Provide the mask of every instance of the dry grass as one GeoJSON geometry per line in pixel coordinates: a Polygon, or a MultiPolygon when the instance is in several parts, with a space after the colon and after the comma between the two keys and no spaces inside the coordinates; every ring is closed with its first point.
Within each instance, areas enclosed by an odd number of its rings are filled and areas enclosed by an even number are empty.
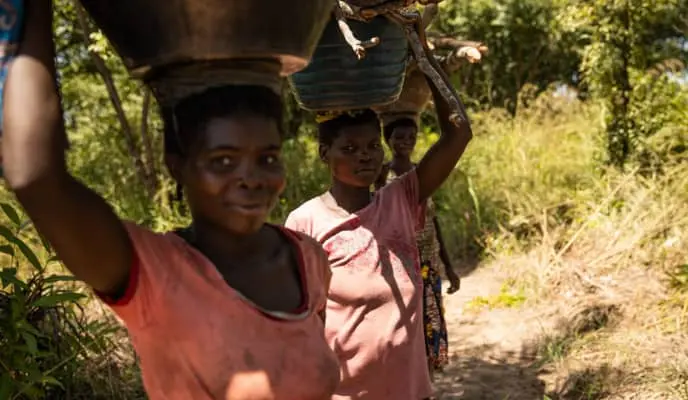
{"type": "MultiPolygon", "coordinates": [[[[542,310],[553,323],[532,335],[537,337],[524,354],[528,374],[542,378],[547,384],[545,398],[574,400],[615,399],[669,399],[688,400],[688,212],[688,165],[666,164],[662,176],[642,176],[634,171],[623,173],[606,170],[599,161],[603,150],[600,132],[601,112],[593,105],[587,105],[545,95],[514,119],[496,110],[474,116],[476,136],[459,168],[437,197],[443,229],[456,258],[485,256],[508,279],[497,297],[476,300],[478,311],[510,306],[513,312],[542,310]]],[[[274,217],[277,221],[307,197],[322,191],[326,178],[317,158],[313,156],[314,142],[306,136],[287,145],[287,168],[290,172],[289,187],[274,217]]],[[[95,385],[132,398],[140,389],[134,359],[126,338],[119,332],[112,336],[119,349],[103,359],[101,353],[83,362],[95,385]]],[[[166,230],[181,219],[169,210],[159,213],[154,227],[166,230]]],[[[97,306],[89,309],[89,314],[107,320],[111,314],[97,306]]],[[[521,365],[496,369],[489,363],[497,380],[502,370],[520,370],[521,365]]],[[[430,131],[418,150],[422,152],[436,136],[430,131]]],[[[480,356],[479,351],[464,361],[472,366],[480,356]]]]}
{"type": "Polygon", "coordinates": [[[579,393],[580,397],[558,396],[562,398],[598,399],[645,394],[643,398],[688,399],[686,380],[688,376],[688,287],[682,277],[685,272],[682,268],[688,261],[688,168],[677,164],[663,176],[641,177],[634,173],[620,174],[610,173],[596,185],[590,202],[577,202],[570,212],[574,216],[570,224],[550,226],[547,210],[530,219],[538,225],[532,229],[539,232],[539,240],[519,254],[504,257],[498,248],[492,249],[493,254],[497,254],[504,273],[527,283],[527,297],[532,304],[547,304],[556,309],[562,322],[554,331],[545,333],[540,344],[540,362],[553,368],[549,382],[556,393],[579,393]]]}
{"type": "MultiPolygon", "coordinates": [[[[544,318],[557,320],[555,327],[543,330],[533,346],[541,376],[545,381],[551,399],[688,399],[688,165],[679,161],[665,164],[662,173],[654,176],[641,175],[636,168],[621,172],[606,169],[601,162],[603,151],[600,111],[593,106],[545,96],[530,109],[511,120],[495,111],[475,117],[477,135],[460,166],[463,174],[457,174],[445,187],[441,199],[447,204],[441,216],[445,222],[457,258],[465,255],[466,243],[474,239],[500,275],[504,275],[515,293],[526,297],[522,309],[544,309],[544,318]]],[[[499,297],[484,302],[493,308],[499,297]]]]}

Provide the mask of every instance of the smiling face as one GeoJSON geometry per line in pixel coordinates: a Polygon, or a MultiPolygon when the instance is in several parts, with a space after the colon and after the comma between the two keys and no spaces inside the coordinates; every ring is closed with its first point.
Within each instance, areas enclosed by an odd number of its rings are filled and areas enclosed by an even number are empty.
{"type": "Polygon", "coordinates": [[[366,123],[341,127],[331,144],[321,144],[320,150],[321,158],[328,164],[333,178],[345,184],[355,187],[368,187],[372,185],[380,174],[384,157],[380,133],[376,125],[366,123]]]}
{"type": "Polygon", "coordinates": [[[410,157],[415,147],[417,140],[417,128],[414,126],[406,125],[402,125],[394,128],[389,138],[388,143],[394,155],[398,157],[410,157]]]}
{"type": "Polygon", "coordinates": [[[285,186],[285,172],[280,158],[281,148],[281,136],[277,124],[273,119],[246,113],[239,113],[229,117],[211,118],[197,134],[185,157],[168,156],[168,164],[177,181],[183,186],[189,208],[195,220],[199,219],[238,235],[255,233],[261,228],[285,186]]]}

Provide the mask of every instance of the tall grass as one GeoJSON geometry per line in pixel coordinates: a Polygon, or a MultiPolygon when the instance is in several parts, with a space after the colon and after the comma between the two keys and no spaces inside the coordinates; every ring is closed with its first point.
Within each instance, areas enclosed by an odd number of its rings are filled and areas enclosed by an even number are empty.
{"type": "MultiPolygon", "coordinates": [[[[681,376],[688,376],[688,356],[677,357],[688,345],[683,336],[688,324],[688,171],[683,164],[667,162],[662,175],[641,176],[633,170],[623,173],[607,169],[603,164],[602,115],[599,107],[547,94],[512,118],[498,109],[473,115],[475,137],[447,184],[436,195],[442,227],[451,253],[457,260],[479,259],[492,261],[523,288],[525,306],[560,302],[568,307],[572,320],[583,311],[603,309],[619,321],[612,329],[607,318],[591,333],[576,328],[575,340],[566,339],[568,356],[586,358],[592,348],[598,356],[594,362],[641,363],[635,380],[638,385],[664,385],[667,391],[674,390],[681,376]],[[664,361],[655,362],[660,350],[664,361]]],[[[73,375],[87,376],[86,384],[75,385],[87,399],[95,393],[126,393],[131,399],[141,393],[132,356],[118,331],[101,335],[120,350],[115,352],[106,346],[94,345],[71,359],[73,375]],[[121,366],[113,374],[112,364],[121,366]]],[[[284,157],[289,175],[288,185],[271,219],[281,223],[290,210],[326,189],[329,175],[317,156],[317,143],[311,126],[302,135],[285,143],[284,157]]],[[[130,210],[110,191],[109,198],[123,215],[134,215],[151,222],[154,229],[166,230],[188,221],[167,199],[173,185],[168,185],[158,199],[155,214],[140,216],[140,207],[130,210]]],[[[85,309],[84,321],[104,321],[106,329],[115,327],[108,313],[81,299],[71,309],[85,309]]],[[[438,137],[430,124],[419,141],[417,156],[423,153],[438,137]]],[[[57,391],[59,386],[37,380],[36,388],[57,391]]],[[[13,288],[3,283],[5,295],[13,296],[13,288]]],[[[102,186],[107,177],[95,179],[102,186]]],[[[30,246],[39,246],[39,242],[31,241],[30,246]]],[[[17,364],[5,367],[17,370],[17,364]]],[[[20,266],[29,269],[25,261],[20,266]]]]}

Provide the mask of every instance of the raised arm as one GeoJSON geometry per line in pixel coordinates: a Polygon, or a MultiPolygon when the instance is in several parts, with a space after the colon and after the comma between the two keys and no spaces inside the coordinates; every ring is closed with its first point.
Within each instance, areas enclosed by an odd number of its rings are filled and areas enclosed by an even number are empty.
{"type": "Polygon", "coordinates": [[[435,192],[446,180],[454,168],[472,137],[472,130],[468,121],[463,122],[459,127],[455,126],[449,119],[450,109],[447,103],[435,87],[432,81],[428,79],[428,83],[431,88],[437,112],[441,133],[439,140],[430,148],[420,161],[416,170],[419,184],[419,201],[423,202],[435,192]]]}
{"type": "Polygon", "coordinates": [[[132,245],[124,225],[105,201],[70,175],[66,168],[65,151],[66,138],[56,80],[52,31],[52,0],[25,0],[26,21],[22,40],[17,56],[10,66],[4,93],[3,154],[6,180],[37,228],[53,246],[57,254],[76,277],[83,280],[101,293],[117,297],[125,289],[133,259],[132,245]]]}

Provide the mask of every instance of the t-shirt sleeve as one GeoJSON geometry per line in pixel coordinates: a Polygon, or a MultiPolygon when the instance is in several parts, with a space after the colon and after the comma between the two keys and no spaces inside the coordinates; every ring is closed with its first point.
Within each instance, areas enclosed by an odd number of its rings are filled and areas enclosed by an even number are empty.
{"type": "Polygon", "coordinates": [[[318,286],[313,304],[315,312],[321,312],[326,308],[327,296],[329,291],[332,274],[329,264],[328,258],[322,247],[316,242],[311,240],[310,246],[312,250],[313,256],[312,258],[313,262],[312,271],[318,286]]]}
{"type": "Polygon", "coordinates": [[[398,178],[382,189],[383,190],[387,191],[387,195],[395,202],[400,196],[404,205],[409,210],[410,214],[415,219],[414,223],[417,228],[422,227],[424,223],[425,205],[419,203],[419,187],[417,173],[415,168],[414,168],[398,178]]]}
{"type": "Polygon", "coordinates": [[[312,238],[305,234],[287,229],[290,233],[296,237],[303,258],[302,260],[307,277],[308,291],[310,299],[310,306],[315,312],[319,312],[325,309],[332,275],[327,255],[320,244],[312,238]]]}
{"type": "Polygon", "coordinates": [[[174,271],[172,263],[168,262],[170,255],[174,253],[174,246],[165,235],[158,234],[129,222],[124,222],[134,248],[134,255],[128,283],[123,296],[113,299],[99,294],[101,298],[130,329],[144,327],[152,321],[155,314],[161,305],[161,295],[167,290],[174,271]]]}
{"type": "Polygon", "coordinates": [[[289,214],[284,224],[285,227],[293,231],[300,232],[309,235],[311,234],[308,221],[305,218],[301,217],[301,209],[296,209],[289,214]]]}

